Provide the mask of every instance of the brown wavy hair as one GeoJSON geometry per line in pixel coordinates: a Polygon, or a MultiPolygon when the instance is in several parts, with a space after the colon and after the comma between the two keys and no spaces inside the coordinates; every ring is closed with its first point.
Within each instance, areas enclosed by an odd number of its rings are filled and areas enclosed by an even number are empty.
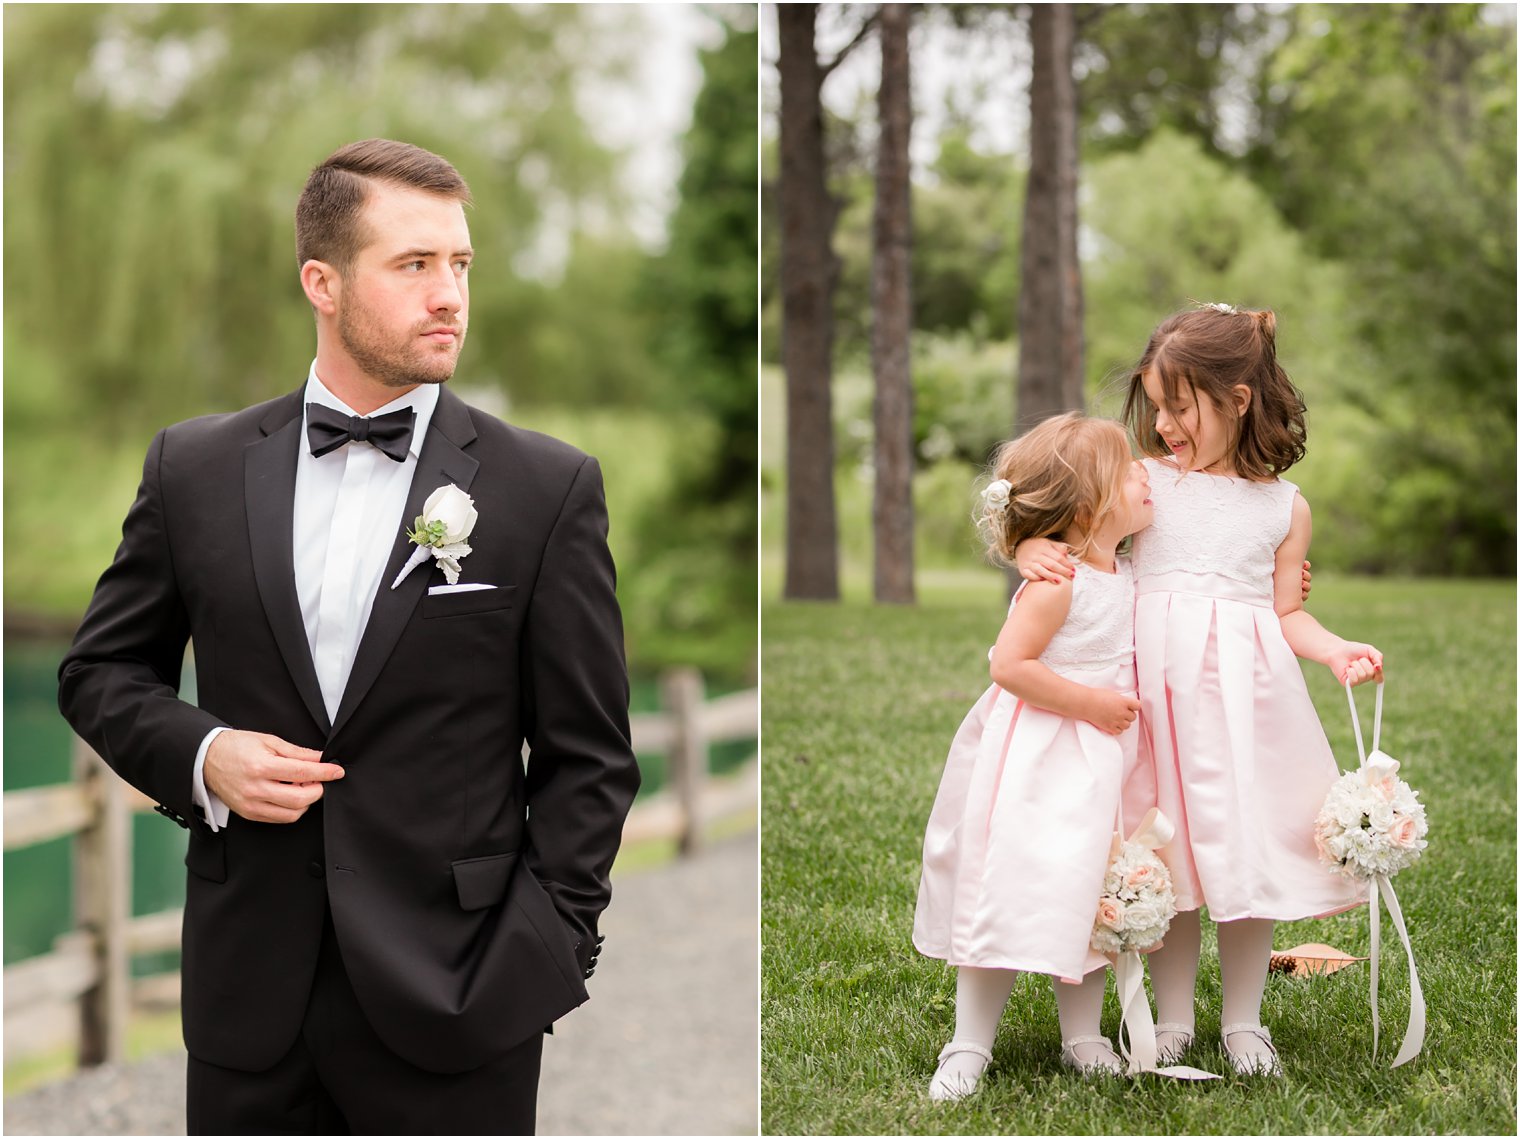
{"type": "Polygon", "coordinates": [[[994,561],[1012,567],[1014,548],[1027,537],[1059,537],[1075,524],[1087,532],[1083,542],[1072,547],[1074,556],[1083,559],[1091,550],[1093,534],[1122,503],[1123,485],[1133,458],[1124,428],[1116,421],[1073,412],[1044,420],[1023,435],[1000,446],[991,461],[989,482],[1005,478],[1011,485],[1009,501],[1004,508],[983,501],[977,517],[978,528],[994,561]]]}
{"type": "Polygon", "coordinates": [[[1157,409],[1144,390],[1142,377],[1153,370],[1158,377],[1169,412],[1175,416],[1178,395],[1189,390],[1211,402],[1231,423],[1230,452],[1238,476],[1254,481],[1270,481],[1304,457],[1307,432],[1303,397],[1276,359],[1276,316],[1271,310],[1220,311],[1211,305],[1173,314],[1156,329],[1132,372],[1122,415],[1142,455],[1161,457],[1172,453],[1155,429],[1157,409]],[[1252,394],[1245,412],[1236,417],[1233,389],[1242,383],[1252,394]]]}
{"type": "Polygon", "coordinates": [[[312,170],[298,201],[295,222],[298,265],[313,259],[331,264],[342,274],[348,273],[356,256],[371,239],[362,221],[361,210],[369,196],[372,183],[379,182],[414,189],[466,204],[471,202],[469,187],[448,160],[414,145],[387,139],[368,139],[346,144],[312,170]]]}

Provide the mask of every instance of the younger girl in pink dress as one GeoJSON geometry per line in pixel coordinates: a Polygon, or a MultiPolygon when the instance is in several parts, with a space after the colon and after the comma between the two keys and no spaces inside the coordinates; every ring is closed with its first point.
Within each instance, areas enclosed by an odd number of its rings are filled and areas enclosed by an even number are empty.
{"type": "Polygon", "coordinates": [[[1078,561],[1074,577],[1022,586],[990,656],[993,684],[966,717],[952,744],[927,829],[913,940],[919,951],[958,966],[956,1036],[944,1049],[929,1092],[934,1099],[958,1099],[976,1089],[1017,970],[1045,973],[1072,983],[1056,985],[1065,1063],[1086,1072],[1120,1070],[1119,1058],[1098,1031],[1107,961],[1088,947],[1112,837],[1119,824],[1121,779],[1133,762],[1137,701],[1133,661],[1133,588],[1128,564],[1114,554],[1122,539],[1151,522],[1148,480],[1118,423],[1071,414],[1046,421],[999,451],[985,501],[983,529],[994,557],[1007,562],[1017,541],[1033,535],[1057,535],[1074,548],[1078,561]]]}
{"type": "MultiPolygon", "coordinates": [[[[1192,1040],[1200,936],[1198,908],[1206,904],[1217,927],[1223,995],[1222,1043],[1241,1074],[1282,1072],[1268,1030],[1259,1023],[1274,922],[1335,914],[1361,902],[1360,891],[1319,863],[1313,837],[1314,818],[1339,772],[1303,681],[1297,657],[1324,663],[1340,681],[1358,684],[1381,675],[1382,656],[1372,645],[1349,642],[1327,631],[1301,607],[1300,567],[1310,542],[1311,511],[1295,485],[1279,476],[1304,454],[1305,425],[1302,399],[1275,358],[1275,315],[1212,305],[1174,315],[1157,328],[1132,375],[1125,413],[1154,489],[1155,521],[1135,543],[1137,669],[1141,704],[1139,767],[1126,781],[1126,812],[1158,806],[1178,829],[1166,852],[1179,907],[1162,948],[1148,956],[1163,1058],[1178,1056],[1192,1040]]],[[[1051,574],[1055,551],[1033,543],[1018,553],[1025,576],[1051,574]]]]}

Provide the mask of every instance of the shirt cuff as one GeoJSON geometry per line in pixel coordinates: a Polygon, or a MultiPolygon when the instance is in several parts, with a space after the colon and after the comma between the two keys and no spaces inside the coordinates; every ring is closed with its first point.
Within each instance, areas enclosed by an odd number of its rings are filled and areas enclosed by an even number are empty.
{"type": "Polygon", "coordinates": [[[219,726],[212,729],[203,739],[196,754],[193,773],[192,802],[199,808],[205,820],[214,833],[227,825],[230,812],[228,806],[205,785],[203,771],[206,756],[212,741],[221,733],[231,729],[219,726]]]}

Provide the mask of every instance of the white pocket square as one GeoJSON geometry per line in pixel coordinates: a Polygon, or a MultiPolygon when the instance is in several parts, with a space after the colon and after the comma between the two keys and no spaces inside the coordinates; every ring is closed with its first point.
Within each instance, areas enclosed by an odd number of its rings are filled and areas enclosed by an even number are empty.
{"type": "Polygon", "coordinates": [[[496,589],[495,585],[479,583],[461,583],[453,585],[440,585],[429,587],[428,594],[432,596],[465,592],[496,589]]]}

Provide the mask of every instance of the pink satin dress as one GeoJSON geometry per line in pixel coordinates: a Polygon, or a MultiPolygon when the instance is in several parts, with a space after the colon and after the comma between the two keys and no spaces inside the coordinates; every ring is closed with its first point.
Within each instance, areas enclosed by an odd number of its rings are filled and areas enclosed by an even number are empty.
{"type": "MultiPolygon", "coordinates": [[[[1116,738],[1085,722],[1035,707],[992,684],[966,716],[952,742],[925,835],[913,941],[919,952],[958,965],[1026,970],[1074,981],[1109,962],[1088,946],[1118,815],[1124,774],[1135,767],[1137,724],[1116,738]]],[[[1133,693],[1133,584],[1128,564],[1122,558],[1114,574],[1078,565],[1068,617],[1040,658],[1053,672],[1081,684],[1133,693]]]]}
{"type": "Polygon", "coordinates": [[[1338,913],[1364,900],[1355,886],[1320,864],[1313,839],[1313,821],[1339,771],[1309,695],[1298,660],[1286,641],[1274,608],[1273,575],[1277,548],[1288,533],[1296,486],[1282,479],[1264,483],[1200,472],[1182,473],[1168,460],[1146,459],[1156,517],[1150,527],[1136,535],[1132,558],[1136,587],[1135,638],[1141,714],[1139,765],[1126,782],[1126,812],[1143,811],[1148,797],[1176,825],[1176,836],[1162,854],[1171,869],[1180,911],[1207,906],[1215,922],[1249,917],[1290,920],[1338,913]]]}

